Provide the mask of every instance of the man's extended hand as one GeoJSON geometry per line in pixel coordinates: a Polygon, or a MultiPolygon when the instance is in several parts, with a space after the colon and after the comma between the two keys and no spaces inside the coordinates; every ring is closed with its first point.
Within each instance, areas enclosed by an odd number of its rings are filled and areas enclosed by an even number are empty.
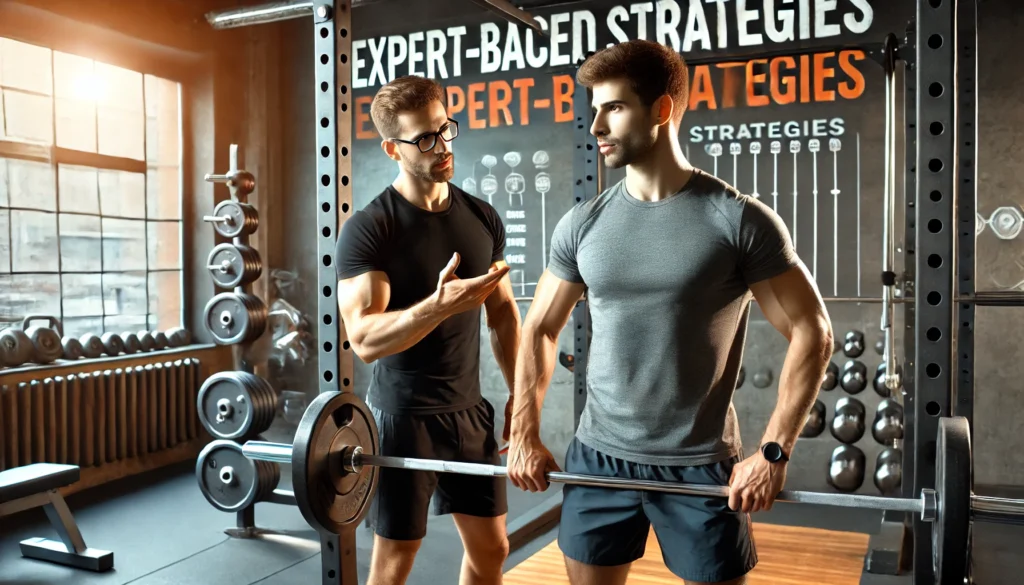
{"type": "Polygon", "coordinates": [[[499,285],[502,279],[510,269],[507,265],[477,277],[463,280],[454,274],[461,260],[460,256],[456,251],[444,269],[440,272],[435,297],[442,310],[448,315],[454,315],[480,306],[499,285]]]}
{"type": "Polygon", "coordinates": [[[734,466],[729,482],[730,490],[728,505],[730,509],[746,512],[756,512],[762,510],[770,510],[778,493],[782,490],[786,479],[786,462],[770,463],[759,451],[753,455],[741,461],[734,466]]]}
{"type": "Polygon", "coordinates": [[[538,438],[527,438],[513,437],[509,447],[508,464],[508,476],[515,487],[532,492],[544,491],[550,486],[545,474],[550,471],[559,471],[559,467],[551,453],[538,438]]]}

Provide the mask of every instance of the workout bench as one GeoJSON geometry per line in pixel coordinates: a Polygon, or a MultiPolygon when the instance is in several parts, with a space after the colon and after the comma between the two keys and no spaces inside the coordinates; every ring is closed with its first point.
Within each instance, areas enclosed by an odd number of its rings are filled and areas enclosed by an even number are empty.
{"type": "Polygon", "coordinates": [[[25,540],[20,543],[22,555],[26,557],[99,572],[110,570],[113,566],[113,553],[87,547],[71,512],[58,489],[72,484],[79,480],[80,475],[79,466],[45,463],[37,463],[0,471],[0,517],[43,505],[49,521],[60,537],[59,541],[38,537],[25,540]]]}

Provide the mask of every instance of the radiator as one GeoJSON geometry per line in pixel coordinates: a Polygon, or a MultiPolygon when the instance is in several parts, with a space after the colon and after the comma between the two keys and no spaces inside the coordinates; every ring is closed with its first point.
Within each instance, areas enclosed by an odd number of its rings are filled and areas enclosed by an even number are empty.
{"type": "Polygon", "coordinates": [[[170,361],[42,378],[0,387],[0,470],[38,462],[75,464],[83,468],[96,467],[169,449],[198,437],[203,430],[197,419],[196,402],[200,381],[200,362],[195,357],[170,361]]]}

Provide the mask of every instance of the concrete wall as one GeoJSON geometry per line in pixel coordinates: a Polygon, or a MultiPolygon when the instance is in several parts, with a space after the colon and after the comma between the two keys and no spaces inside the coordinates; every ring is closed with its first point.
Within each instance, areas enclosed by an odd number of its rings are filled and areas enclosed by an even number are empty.
{"type": "MultiPolygon", "coordinates": [[[[281,237],[280,263],[271,267],[294,271],[301,277],[300,285],[289,293],[289,300],[307,314],[315,314],[316,252],[314,236],[314,169],[312,49],[310,22],[298,21],[282,24],[282,110],[292,123],[284,125],[281,140],[285,161],[280,225],[290,227],[281,237]]],[[[1007,3],[981,3],[981,19],[979,148],[980,152],[978,210],[986,219],[997,206],[1020,206],[1017,145],[1023,115],[1018,105],[1021,71],[1012,35],[1023,18],[1007,3]]],[[[1019,356],[1021,313],[1011,309],[979,309],[977,323],[975,481],[982,484],[1024,485],[1024,456],[1016,444],[1022,433],[1016,413],[1024,402],[1023,370],[1019,356]]],[[[882,292],[875,275],[881,270],[881,163],[884,112],[881,73],[878,69],[868,81],[870,90],[858,105],[860,117],[871,122],[860,127],[863,157],[860,187],[862,194],[862,295],[875,298],[882,292]]],[[[759,367],[769,367],[777,381],[786,349],[785,340],[754,312],[744,356],[746,383],[736,391],[735,401],[748,454],[756,447],[778,395],[776,382],[763,389],[753,387],[752,376],[759,367]]],[[[988,229],[978,237],[978,290],[1011,286],[1024,278],[1024,238],[1003,242],[988,229]]],[[[561,457],[573,433],[572,375],[558,365],[544,408],[543,436],[551,451],[561,457]]],[[[829,310],[838,339],[853,329],[866,333],[867,349],[860,359],[872,376],[881,358],[873,349],[879,334],[880,306],[876,304],[830,303],[829,310]]],[[[829,455],[839,443],[826,431],[818,438],[801,440],[788,484],[791,488],[829,490],[825,477],[829,455]]],[[[358,208],[378,193],[392,178],[395,170],[375,145],[365,141],[357,147],[354,192],[358,208]]],[[[431,3],[437,13],[416,15],[417,30],[477,22],[483,16],[468,2],[431,3]]],[[[486,331],[482,325],[481,377],[486,398],[495,404],[499,417],[508,392],[491,354],[486,331]]],[[[869,387],[856,397],[868,408],[867,432],[857,445],[865,451],[868,463],[862,493],[877,493],[871,481],[875,455],[882,448],[871,438],[870,425],[879,398],[869,387]]],[[[354,12],[355,38],[379,36],[391,32],[388,23],[368,7],[354,12]]],[[[317,366],[313,362],[294,368],[279,388],[315,395],[317,366]]],[[[822,255],[831,255],[831,216],[822,211],[822,255]]],[[[370,369],[357,360],[355,379],[356,392],[364,394],[370,369]]],[[[831,422],[835,401],[846,393],[840,389],[820,394],[831,422]]],[[[844,256],[855,246],[855,238],[845,227],[840,245],[844,256]]],[[[563,334],[559,350],[572,353],[571,335],[563,334]]],[[[876,10],[906,10],[906,3],[885,4],[876,10]]],[[[741,113],[720,111],[717,119],[720,124],[741,113]]],[[[839,264],[844,280],[854,268],[842,260],[839,264]]],[[[848,358],[840,353],[832,360],[841,368],[848,358]]],[[[799,248],[808,263],[810,253],[804,245],[799,248]]],[[[395,2],[381,1],[380,6],[394,8],[395,2]]],[[[846,227],[853,219],[844,215],[841,220],[846,227]]],[[[428,3],[411,3],[416,11],[428,3]]]]}

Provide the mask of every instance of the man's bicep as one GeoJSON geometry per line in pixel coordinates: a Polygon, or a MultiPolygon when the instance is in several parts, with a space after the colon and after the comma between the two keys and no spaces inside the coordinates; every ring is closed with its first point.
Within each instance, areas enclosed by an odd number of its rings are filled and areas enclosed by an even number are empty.
{"type": "Polygon", "coordinates": [[[753,295],[766,319],[781,333],[789,340],[794,328],[803,325],[818,327],[828,323],[828,315],[819,292],[811,276],[804,265],[800,264],[776,276],[749,285],[753,295]]]}
{"type": "Polygon", "coordinates": [[[390,283],[386,273],[379,271],[370,271],[356,276],[338,281],[338,295],[339,311],[347,327],[352,328],[364,315],[383,313],[387,308],[390,298],[390,283]]]}
{"type": "Polygon", "coordinates": [[[566,325],[577,303],[582,297],[586,289],[585,284],[564,279],[546,270],[540,278],[536,288],[534,298],[530,306],[526,319],[527,324],[535,328],[544,334],[555,338],[566,325]]]}

